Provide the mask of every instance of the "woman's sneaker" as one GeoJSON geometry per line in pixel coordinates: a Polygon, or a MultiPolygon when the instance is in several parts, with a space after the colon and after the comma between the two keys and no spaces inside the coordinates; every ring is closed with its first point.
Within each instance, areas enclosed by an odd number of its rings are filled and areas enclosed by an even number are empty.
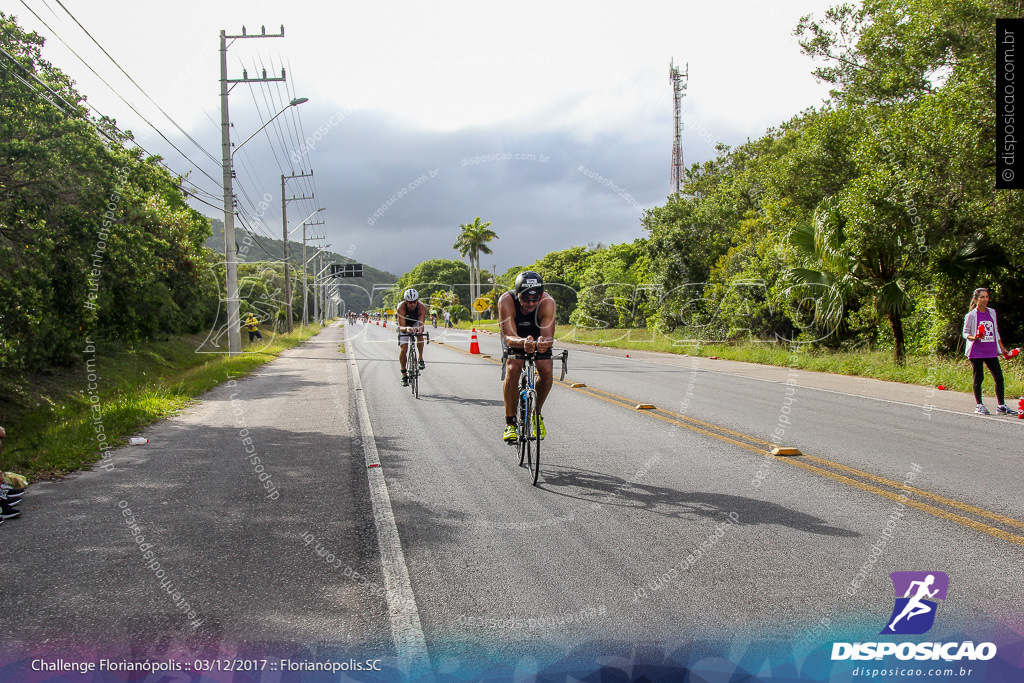
{"type": "Polygon", "coordinates": [[[987,408],[982,404],[978,404],[975,411],[975,414],[982,415],[991,415],[987,408]]]}
{"type": "Polygon", "coordinates": [[[14,518],[21,516],[21,512],[6,504],[7,503],[0,502],[0,520],[14,518]]]}
{"type": "Polygon", "coordinates": [[[1015,414],[1015,411],[1011,412],[1011,410],[1004,404],[999,404],[996,409],[996,413],[1002,415],[1006,415],[1015,414]]]}

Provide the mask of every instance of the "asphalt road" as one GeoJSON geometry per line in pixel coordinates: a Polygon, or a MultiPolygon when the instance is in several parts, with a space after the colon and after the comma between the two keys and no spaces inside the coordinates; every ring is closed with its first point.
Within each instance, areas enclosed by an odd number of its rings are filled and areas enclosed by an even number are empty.
{"type": "MultiPolygon", "coordinates": [[[[827,618],[836,633],[870,618],[885,620],[893,600],[891,571],[938,570],[949,574],[958,599],[943,607],[946,627],[970,625],[982,615],[996,621],[1017,619],[1022,592],[1022,569],[1021,422],[1010,418],[991,420],[882,397],[866,397],[802,386],[802,373],[785,369],[773,379],[740,377],[685,358],[638,359],[572,348],[566,382],[586,383],[586,390],[555,386],[544,411],[548,429],[539,488],[531,487],[512,450],[500,442],[503,419],[498,367],[490,360],[467,354],[469,336],[458,331],[427,347],[420,401],[401,388],[392,330],[356,326],[351,349],[360,369],[429,650],[464,641],[497,642],[519,653],[546,641],[571,648],[598,638],[657,643],[686,636],[715,640],[753,639],[766,632],[796,636],[827,618]],[[748,444],[743,435],[797,447],[806,455],[792,459],[766,457],[767,447],[745,448],[689,427],[748,444]],[[925,494],[908,497],[927,508],[904,507],[897,498],[908,475],[925,494]],[[703,555],[688,559],[706,540],[717,539],[703,555]],[[634,410],[637,403],[649,403],[670,412],[634,410]],[[793,465],[810,457],[815,471],[793,465]],[[871,551],[884,538],[880,558],[871,551]]],[[[496,338],[480,334],[483,354],[499,355],[496,338]]]]}
{"type": "MultiPolygon", "coordinates": [[[[394,328],[361,325],[331,328],[245,379],[228,378],[193,408],[144,432],[150,444],[116,451],[110,467],[32,486],[22,506],[25,515],[0,527],[0,601],[19,615],[0,621],[0,648],[15,668],[40,649],[91,656],[113,651],[157,658],[260,654],[336,658],[352,652],[382,657],[388,665],[454,674],[485,670],[489,662],[519,662],[521,669],[601,648],[676,647],[703,642],[711,655],[769,638],[810,650],[828,640],[876,637],[894,605],[890,571],[945,571],[951,580],[939,628],[979,638],[1019,618],[1024,589],[1024,512],[1020,468],[1024,420],[974,417],[948,399],[932,410],[907,387],[851,384],[785,368],[770,371],[691,358],[571,348],[567,381],[554,387],[544,412],[548,431],[537,488],[501,436],[504,422],[498,364],[469,351],[467,332],[434,330],[417,401],[400,384],[394,328]],[[804,455],[777,458],[766,455],[772,445],[797,447],[804,455]]],[[[482,353],[498,356],[497,339],[480,334],[482,353]]]]}

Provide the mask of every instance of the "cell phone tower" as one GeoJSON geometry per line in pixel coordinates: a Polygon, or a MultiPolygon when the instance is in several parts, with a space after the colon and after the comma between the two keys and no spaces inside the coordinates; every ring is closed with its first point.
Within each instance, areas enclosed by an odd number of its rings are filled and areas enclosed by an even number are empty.
{"type": "Polygon", "coordinates": [[[682,140],[683,121],[682,116],[682,100],[686,93],[688,81],[688,62],[686,66],[686,71],[681,73],[672,60],[670,64],[670,81],[673,91],[674,119],[674,131],[671,176],[671,188],[674,193],[680,192],[684,166],[682,140]]]}

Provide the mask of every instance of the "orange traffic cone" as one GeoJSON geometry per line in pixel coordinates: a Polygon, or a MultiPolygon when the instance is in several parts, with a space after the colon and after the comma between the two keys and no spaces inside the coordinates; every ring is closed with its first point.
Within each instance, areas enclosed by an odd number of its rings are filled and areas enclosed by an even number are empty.
{"type": "Polygon", "coordinates": [[[383,323],[383,327],[385,328],[387,327],[387,323],[386,319],[383,323]]]}
{"type": "Polygon", "coordinates": [[[472,328],[472,332],[470,348],[470,354],[481,354],[481,351],[478,342],[477,334],[475,328],[472,328]]]}

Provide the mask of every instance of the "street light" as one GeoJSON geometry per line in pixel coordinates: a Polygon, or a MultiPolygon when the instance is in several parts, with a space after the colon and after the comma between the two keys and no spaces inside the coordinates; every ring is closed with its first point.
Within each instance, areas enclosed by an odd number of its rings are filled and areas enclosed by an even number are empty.
{"type": "Polygon", "coordinates": [[[318,213],[327,210],[322,207],[316,210],[300,222],[297,226],[286,234],[289,236],[301,227],[303,228],[303,249],[302,254],[303,264],[302,268],[303,300],[303,311],[302,324],[304,327],[307,323],[307,315],[306,311],[307,301],[307,289],[306,277],[307,279],[306,265],[307,261],[305,257],[306,251],[306,232],[305,227],[310,220],[318,213]]]}
{"type": "MultiPolygon", "coordinates": [[[[314,317],[315,322],[320,320],[320,293],[317,282],[320,277],[327,267],[321,268],[322,258],[314,268],[319,268],[320,270],[314,274],[313,283],[314,317]]],[[[332,245],[326,244],[306,262],[312,261],[318,257],[322,253],[332,245]]],[[[321,283],[320,287],[324,287],[321,283]]]]}
{"type": "Polygon", "coordinates": [[[296,106],[303,103],[308,102],[308,98],[295,98],[287,105],[241,143],[235,146],[234,150],[232,152],[232,157],[241,147],[258,134],[279,116],[285,112],[290,107],[296,106]]]}
{"type": "Polygon", "coordinates": [[[222,126],[222,164],[224,199],[225,262],[226,270],[226,296],[229,356],[241,353],[241,343],[236,249],[234,230],[234,200],[232,183],[233,173],[233,156],[239,149],[289,108],[307,102],[309,98],[295,98],[240,144],[231,149],[227,83],[225,79],[222,83],[221,100],[222,126]]]}

